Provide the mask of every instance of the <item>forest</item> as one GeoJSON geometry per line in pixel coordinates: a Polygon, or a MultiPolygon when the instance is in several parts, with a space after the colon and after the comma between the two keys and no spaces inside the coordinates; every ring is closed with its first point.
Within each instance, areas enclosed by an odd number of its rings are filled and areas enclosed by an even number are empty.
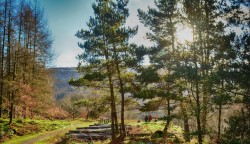
{"type": "MultiPolygon", "coordinates": [[[[53,40],[45,18],[43,9],[39,5],[37,1],[31,2],[12,0],[1,0],[0,7],[0,50],[0,113],[0,117],[9,117],[9,124],[12,124],[12,119],[21,117],[26,118],[37,118],[41,115],[47,118],[54,117],[51,115],[56,115],[53,109],[57,107],[53,96],[53,81],[51,73],[48,67],[52,66],[52,61],[54,56],[52,46],[53,40]]],[[[58,114],[61,109],[58,108],[58,114]]]]}
{"type": "Polygon", "coordinates": [[[76,69],[80,74],[80,78],[72,78],[68,80],[69,85],[75,87],[76,93],[56,101],[54,95],[52,72],[49,68],[53,58],[52,39],[43,11],[36,2],[25,2],[15,3],[15,0],[6,0],[0,3],[0,26],[1,68],[0,83],[1,88],[0,95],[0,117],[9,118],[10,125],[13,118],[30,118],[61,119],[83,117],[95,120],[105,115],[111,119],[111,144],[122,143],[127,137],[126,126],[129,119],[128,114],[138,111],[145,114],[163,110],[164,115],[157,119],[163,121],[162,137],[155,143],[176,143],[170,140],[171,134],[170,129],[173,124],[178,125],[182,128],[184,141],[181,143],[188,143],[194,139],[195,143],[240,144],[250,143],[250,17],[249,13],[250,3],[246,0],[154,0],[154,6],[149,6],[147,10],[138,9],[138,18],[143,25],[149,29],[145,37],[151,41],[152,46],[138,45],[129,41],[137,34],[139,27],[129,27],[126,23],[129,16],[128,0],[97,0],[91,5],[94,12],[87,23],[87,28],[80,29],[75,35],[79,40],[78,46],[84,51],[77,58],[79,63],[76,69]],[[192,30],[190,39],[183,42],[178,39],[178,32],[182,27],[192,30]],[[148,57],[149,65],[144,63],[148,57]]]}

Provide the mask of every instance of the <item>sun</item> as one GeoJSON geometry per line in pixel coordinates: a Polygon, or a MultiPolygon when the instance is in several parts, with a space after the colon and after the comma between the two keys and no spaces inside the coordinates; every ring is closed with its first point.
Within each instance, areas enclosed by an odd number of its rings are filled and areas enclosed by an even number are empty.
{"type": "Polygon", "coordinates": [[[183,43],[188,42],[192,42],[193,40],[193,33],[191,28],[187,27],[178,27],[177,30],[177,35],[176,33],[177,40],[178,42],[183,43]]]}

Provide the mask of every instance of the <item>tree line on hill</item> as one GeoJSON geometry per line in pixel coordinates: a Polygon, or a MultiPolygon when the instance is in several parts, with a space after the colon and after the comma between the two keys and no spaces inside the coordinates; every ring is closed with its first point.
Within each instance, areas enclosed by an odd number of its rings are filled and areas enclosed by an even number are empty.
{"type": "Polygon", "coordinates": [[[248,1],[236,0],[155,0],[155,8],[149,7],[147,11],[138,10],[138,15],[141,22],[150,29],[146,36],[155,45],[151,47],[139,46],[129,43],[129,39],[137,33],[138,27],[131,28],[126,26],[126,20],[129,15],[129,11],[127,7],[128,0],[98,0],[92,5],[94,14],[87,23],[88,29],[79,30],[75,35],[84,42],[78,44],[80,48],[84,49],[84,52],[78,56],[79,62],[77,70],[85,75],[79,79],[72,79],[68,82],[76,87],[84,86],[98,88],[109,93],[110,101],[109,103],[111,112],[112,142],[116,144],[118,137],[124,138],[125,134],[124,117],[125,93],[131,93],[133,97],[149,101],[140,108],[143,111],[151,111],[156,110],[161,106],[165,106],[167,114],[165,118],[166,124],[164,130],[163,141],[168,141],[168,129],[172,120],[176,117],[172,112],[177,106],[181,115],[179,118],[183,121],[184,129],[184,136],[186,141],[190,141],[191,137],[197,137],[197,143],[202,144],[204,141],[204,136],[213,136],[216,143],[250,143],[250,67],[249,62],[250,58],[249,9],[250,5],[248,1]],[[192,41],[188,41],[184,43],[180,43],[177,38],[177,28],[181,26],[192,28],[192,41]],[[239,105],[239,110],[237,110],[224,122],[222,118],[225,105],[239,105]],[[217,128],[209,127],[209,114],[215,114],[217,128]],[[118,127],[117,103],[121,103],[120,111],[121,127],[121,132],[118,127]],[[145,55],[149,56],[150,62],[149,66],[143,65],[143,59],[145,55]],[[195,130],[190,131],[190,121],[195,121],[195,130]],[[229,125],[222,132],[222,123],[229,125]],[[115,98],[118,94],[121,97],[119,101],[115,98]]]}
{"type": "Polygon", "coordinates": [[[28,117],[30,118],[41,115],[41,117],[49,117],[57,111],[60,111],[60,109],[53,110],[53,106],[55,106],[53,95],[53,82],[50,71],[46,68],[51,65],[53,57],[52,42],[53,42],[43,10],[39,5],[37,1],[13,0],[1,0],[0,5],[0,117],[9,118],[9,124],[11,124],[13,118],[24,118],[28,117]]]}

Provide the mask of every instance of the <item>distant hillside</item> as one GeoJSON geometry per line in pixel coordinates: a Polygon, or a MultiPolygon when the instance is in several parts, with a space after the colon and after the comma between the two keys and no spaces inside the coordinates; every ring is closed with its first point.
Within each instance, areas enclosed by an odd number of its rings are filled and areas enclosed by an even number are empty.
{"type": "Polygon", "coordinates": [[[53,71],[53,76],[55,84],[54,86],[55,90],[55,95],[56,99],[60,99],[64,97],[66,95],[75,91],[76,91],[72,85],[71,87],[68,83],[69,79],[73,77],[75,79],[80,77],[80,76],[79,72],[78,74],[75,68],[71,67],[64,67],[62,68],[54,68],[50,69],[53,71]]]}

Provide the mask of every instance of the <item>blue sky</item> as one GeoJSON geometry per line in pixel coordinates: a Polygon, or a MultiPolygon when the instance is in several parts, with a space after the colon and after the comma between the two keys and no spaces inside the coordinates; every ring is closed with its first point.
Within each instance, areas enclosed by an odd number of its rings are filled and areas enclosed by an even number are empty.
{"type": "MultiPolygon", "coordinates": [[[[53,64],[57,67],[73,67],[77,66],[78,60],[77,62],[76,56],[83,51],[77,46],[79,39],[75,35],[76,32],[81,29],[87,29],[86,24],[88,21],[90,16],[93,15],[92,4],[96,0],[40,0],[40,5],[44,8],[45,14],[48,20],[48,23],[54,39],[53,47],[56,54],[56,58],[53,64]]],[[[130,15],[127,21],[127,25],[132,27],[138,25],[139,29],[138,33],[131,41],[139,45],[142,44],[146,45],[150,45],[149,41],[145,39],[145,34],[147,30],[139,21],[137,15],[137,9],[139,8],[147,11],[147,6],[153,6],[155,0],[130,0],[128,7],[130,11],[130,15]]]]}

